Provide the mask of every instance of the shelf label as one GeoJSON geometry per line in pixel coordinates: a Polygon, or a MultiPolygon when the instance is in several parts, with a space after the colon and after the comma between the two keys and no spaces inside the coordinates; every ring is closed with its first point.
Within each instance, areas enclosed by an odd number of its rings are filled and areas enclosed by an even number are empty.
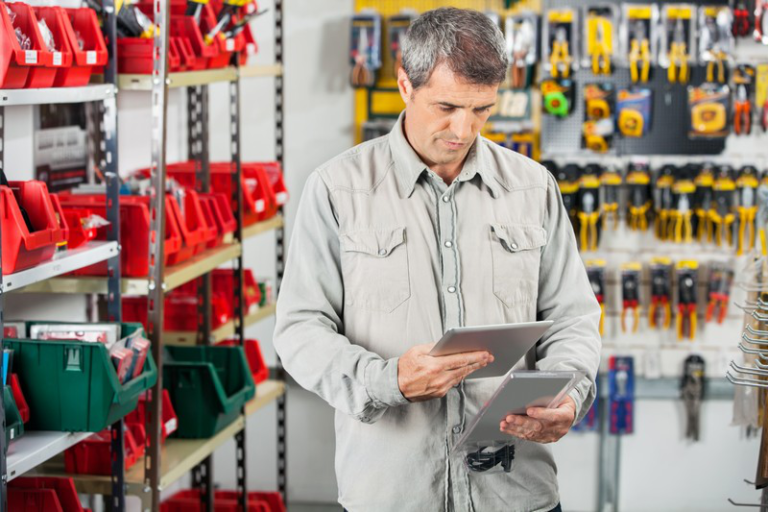
{"type": "Polygon", "coordinates": [[[38,60],[38,52],[34,50],[27,50],[29,51],[25,51],[25,63],[28,64],[37,64],[38,60]]]}
{"type": "Polygon", "coordinates": [[[283,205],[287,202],[288,196],[289,195],[285,192],[281,192],[277,194],[276,195],[276,200],[278,204],[283,205]]]}
{"type": "Polygon", "coordinates": [[[61,66],[62,64],[62,56],[61,52],[53,52],[53,66],[61,66]]]}
{"type": "Polygon", "coordinates": [[[226,51],[231,52],[235,51],[234,50],[234,40],[232,39],[227,39],[225,45],[226,43],[226,51]]]}
{"type": "Polygon", "coordinates": [[[166,430],[166,434],[169,435],[177,430],[177,418],[173,418],[168,420],[165,424],[166,430]]]}
{"type": "Polygon", "coordinates": [[[257,200],[255,204],[257,213],[261,213],[265,211],[265,201],[263,200],[257,200]]]}
{"type": "Polygon", "coordinates": [[[87,51],[86,54],[86,64],[89,65],[95,65],[96,63],[96,52],[94,51],[87,51]]]}

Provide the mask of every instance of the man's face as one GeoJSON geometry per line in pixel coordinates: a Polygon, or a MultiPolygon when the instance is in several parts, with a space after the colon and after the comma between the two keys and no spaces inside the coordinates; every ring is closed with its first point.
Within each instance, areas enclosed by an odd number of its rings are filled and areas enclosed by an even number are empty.
{"type": "Polygon", "coordinates": [[[451,165],[463,162],[475,139],[489,117],[497,97],[498,85],[481,85],[471,84],[454,74],[446,64],[442,63],[436,67],[429,81],[415,91],[403,68],[398,71],[398,83],[401,94],[406,104],[406,132],[408,140],[427,165],[451,165]]]}

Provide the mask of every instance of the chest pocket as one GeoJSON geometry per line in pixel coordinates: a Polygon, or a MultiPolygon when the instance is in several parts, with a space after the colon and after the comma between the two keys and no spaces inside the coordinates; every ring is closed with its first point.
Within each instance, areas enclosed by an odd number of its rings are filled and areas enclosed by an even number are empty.
{"type": "Polygon", "coordinates": [[[341,257],[345,291],[345,306],[389,313],[405,302],[411,296],[405,227],[391,229],[362,230],[340,234],[341,257]]]}
{"type": "Polygon", "coordinates": [[[492,224],[491,229],[491,246],[494,293],[508,308],[518,304],[534,302],[537,300],[541,249],[546,243],[546,231],[539,226],[512,224],[492,224]]]}

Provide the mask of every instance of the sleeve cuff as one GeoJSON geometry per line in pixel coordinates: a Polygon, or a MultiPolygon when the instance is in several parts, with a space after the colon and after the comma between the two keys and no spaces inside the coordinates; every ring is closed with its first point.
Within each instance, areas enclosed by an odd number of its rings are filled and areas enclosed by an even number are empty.
{"type": "Polygon", "coordinates": [[[572,426],[580,422],[582,418],[581,414],[583,407],[583,398],[577,387],[568,392],[569,397],[573,399],[576,407],[574,419],[572,426]]]}
{"type": "Polygon", "coordinates": [[[402,405],[409,403],[400,390],[398,382],[398,364],[399,358],[394,358],[387,360],[382,360],[378,359],[370,362],[366,368],[365,375],[365,383],[368,394],[377,408],[390,407],[402,405]]]}

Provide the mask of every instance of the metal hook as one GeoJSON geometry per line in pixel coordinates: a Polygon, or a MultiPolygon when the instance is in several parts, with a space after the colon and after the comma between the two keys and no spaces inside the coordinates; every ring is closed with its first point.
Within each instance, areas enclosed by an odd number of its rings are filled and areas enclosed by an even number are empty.
{"type": "Polygon", "coordinates": [[[757,307],[756,303],[754,303],[746,302],[746,303],[742,305],[743,304],[734,303],[735,306],[746,313],[751,313],[757,309],[757,307]]]}
{"type": "Polygon", "coordinates": [[[738,346],[738,347],[741,351],[747,354],[753,355],[757,355],[762,358],[764,359],[768,359],[768,354],[760,350],[755,349],[751,349],[744,346],[742,342],[738,346]]]}
{"type": "Polygon", "coordinates": [[[733,384],[736,385],[752,387],[764,389],[768,389],[768,383],[758,381],[751,379],[742,379],[734,377],[728,372],[726,375],[726,379],[733,384]]]}
{"type": "Polygon", "coordinates": [[[758,376],[768,377],[768,371],[762,371],[758,369],[742,366],[737,364],[732,360],[729,366],[737,372],[743,374],[758,376]]]}
{"type": "Polygon", "coordinates": [[[758,359],[756,360],[755,361],[755,366],[760,369],[764,370],[768,370],[768,364],[764,364],[758,359]]]}
{"type": "Polygon", "coordinates": [[[748,331],[753,335],[760,336],[768,337],[768,330],[762,330],[754,329],[751,325],[747,324],[746,329],[748,331]]]}
{"type": "Polygon", "coordinates": [[[745,333],[742,333],[742,339],[752,344],[760,346],[768,346],[768,340],[760,340],[752,338],[745,333]]]}
{"type": "Polygon", "coordinates": [[[768,510],[768,504],[764,505],[760,504],[754,504],[740,503],[736,502],[729,498],[728,497],[728,502],[733,506],[739,507],[743,507],[758,508],[762,510],[768,510]]]}

